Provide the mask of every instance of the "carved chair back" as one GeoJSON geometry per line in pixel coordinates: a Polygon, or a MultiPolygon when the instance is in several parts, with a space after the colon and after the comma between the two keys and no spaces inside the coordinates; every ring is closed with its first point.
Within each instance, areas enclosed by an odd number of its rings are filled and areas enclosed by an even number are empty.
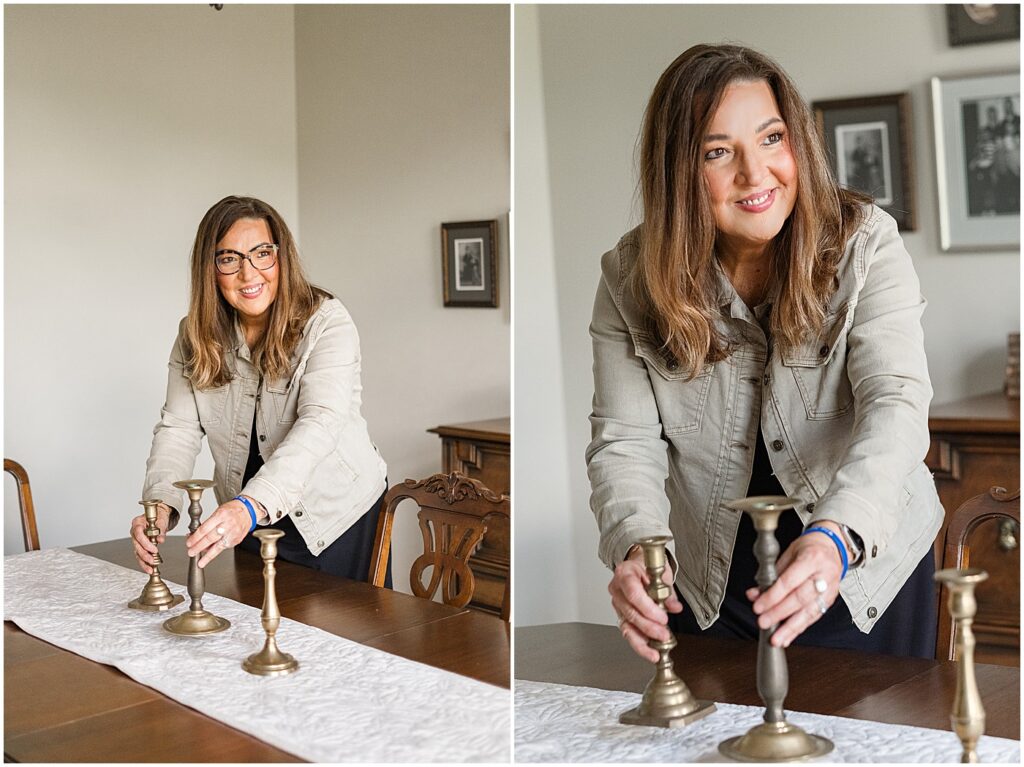
{"type": "MultiPolygon", "coordinates": [[[[980,567],[989,573],[989,578],[980,584],[976,593],[980,616],[984,615],[984,626],[975,625],[975,629],[995,634],[1005,634],[1006,641],[1019,643],[1019,602],[1020,582],[1019,559],[1020,511],[1020,490],[1009,494],[1003,487],[993,487],[986,493],[980,494],[966,501],[956,510],[947,526],[942,568],[980,567]]],[[[955,660],[955,623],[947,604],[947,595],[944,591],[940,593],[936,659],[955,660]]]]}
{"type": "Polygon", "coordinates": [[[10,459],[4,458],[4,471],[12,475],[16,480],[24,541],[26,551],[34,551],[40,548],[29,478],[25,469],[18,463],[10,459]]]}
{"type": "MultiPolygon", "coordinates": [[[[504,517],[507,524],[510,513],[510,501],[508,495],[497,495],[476,480],[453,472],[448,474],[439,473],[422,480],[408,480],[388,490],[379,520],[371,559],[370,580],[376,586],[384,586],[395,512],[401,500],[411,499],[419,506],[418,517],[424,552],[413,561],[410,574],[410,585],[415,596],[431,599],[440,591],[441,601],[451,606],[464,607],[472,598],[476,580],[468,562],[494,520],[504,517]]],[[[506,578],[502,604],[502,618],[508,621],[510,612],[510,584],[506,578]]]]}

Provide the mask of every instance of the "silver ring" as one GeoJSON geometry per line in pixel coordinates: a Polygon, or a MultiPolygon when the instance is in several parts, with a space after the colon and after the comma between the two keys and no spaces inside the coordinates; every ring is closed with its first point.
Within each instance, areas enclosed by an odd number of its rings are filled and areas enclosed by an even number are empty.
{"type": "Polygon", "coordinates": [[[225,534],[225,528],[222,526],[218,526],[215,531],[219,536],[223,537],[225,534]]]}
{"type": "Polygon", "coordinates": [[[827,612],[828,606],[822,596],[816,596],[816,602],[819,609],[822,616],[827,612]]]}
{"type": "Polygon", "coordinates": [[[225,538],[222,538],[219,542],[220,548],[224,549],[228,548],[229,545],[225,538]]]}
{"type": "Polygon", "coordinates": [[[826,580],[820,577],[813,580],[813,585],[815,590],[819,595],[823,594],[827,591],[828,585],[826,580]]]}

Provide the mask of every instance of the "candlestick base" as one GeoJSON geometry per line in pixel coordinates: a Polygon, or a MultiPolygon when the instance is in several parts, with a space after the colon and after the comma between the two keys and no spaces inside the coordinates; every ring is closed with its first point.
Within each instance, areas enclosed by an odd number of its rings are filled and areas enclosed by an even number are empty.
{"type": "Polygon", "coordinates": [[[169,619],[163,623],[163,628],[171,634],[186,636],[199,636],[216,633],[223,631],[230,627],[230,621],[203,610],[194,612],[190,610],[183,614],[169,619]]]}
{"type": "Polygon", "coordinates": [[[834,744],[829,740],[820,736],[807,733],[798,726],[783,721],[774,723],[765,722],[752,728],[744,735],[728,739],[719,744],[719,750],[724,756],[737,761],[771,763],[806,761],[825,755],[833,750],[834,744]]]}
{"type": "Polygon", "coordinates": [[[266,676],[282,676],[296,671],[299,667],[298,661],[292,656],[279,650],[275,643],[268,640],[260,652],[251,655],[242,662],[243,669],[252,674],[266,676]]]}
{"type": "Polygon", "coordinates": [[[681,727],[696,721],[714,712],[716,708],[714,703],[695,699],[683,681],[678,678],[665,684],[653,679],[646,687],[640,705],[621,714],[619,720],[621,724],[650,726],[668,728],[681,727]]]}
{"type": "Polygon", "coordinates": [[[129,602],[127,606],[132,609],[147,611],[166,611],[182,603],[185,598],[181,595],[174,595],[160,577],[151,576],[144,587],[139,597],[129,602]]]}

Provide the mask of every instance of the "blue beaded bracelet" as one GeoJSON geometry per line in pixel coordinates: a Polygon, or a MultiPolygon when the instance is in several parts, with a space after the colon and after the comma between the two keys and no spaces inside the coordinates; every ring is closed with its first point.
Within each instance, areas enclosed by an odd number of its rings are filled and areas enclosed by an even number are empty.
{"type": "Polygon", "coordinates": [[[844,579],[848,569],[848,557],[844,543],[837,534],[823,527],[813,527],[805,529],[801,535],[805,535],[814,532],[822,533],[829,537],[838,549],[842,563],[842,572],[840,580],[844,579]]]}
{"type": "MultiPolygon", "coordinates": [[[[257,525],[257,516],[254,508],[251,502],[246,498],[242,496],[237,496],[233,499],[243,503],[247,509],[251,518],[251,522],[250,533],[254,530],[257,525]]],[[[845,554],[844,556],[844,575],[845,573],[845,554]]]]}

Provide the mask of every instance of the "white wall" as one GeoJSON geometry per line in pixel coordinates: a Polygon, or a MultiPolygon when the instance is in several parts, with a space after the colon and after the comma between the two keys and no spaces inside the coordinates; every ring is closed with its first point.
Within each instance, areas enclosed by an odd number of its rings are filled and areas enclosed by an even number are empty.
{"type": "MultiPolygon", "coordinates": [[[[293,13],[289,6],[230,6],[220,13],[203,4],[167,6],[5,6],[4,454],[22,463],[30,474],[42,546],[68,546],[126,536],[139,499],[151,436],[164,396],[167,356],[188,297],[188,256],[199,220],[210,205],[231,192],[268,199],[291,222],[298,210],[293,13]]],[[[5,554],[22,550],[12,479],[5,475],[5,554]]],[[[207,456],[196,469],[199,474],[211,472],[207,456]]]]}
{"type": "MultiPolygon", "coordinates": [[[[634,150],[646,101],[660,73],[681,51],[698,42],[737,42],[767,52],[784,66],[810,100],[910,91],[913,109],[913,147],[918,198],[918,231],[903,234],[930,304],[923,323],[936,403],[1001,388],[1007,333],[1019,329],[1019,261],[1017,253],[942,254],[939,244],[929,78],[1019,69],[1018,45],[1010,42],[951,48],[947,45],[943,5],[770,5],[544,6],[534,10],[541,44],[517,36],[517,72],[531,66],[540,71],[540,88],[517,88],[517,200],[550,197],[550,212],[537,218],[542,228],[550,220],[552,250],[542,268],[517,253],[517,323],[528,307],[521,285],[534,278],[525,269],[554,272],[558,323],[549,333],[522,334],[517,326],[516,416],[520,423],[533,402],[520,396],[519,381],[544,379],[562,387],[569,472],[552,471],[526,477],[517,471],[517,543],[541,535],[541,526],[554,532],[549,545],[573,560],[575,580],[566,581],[546,550],[535,553],[517,544],[517,624],[526,625],[558,619],[613,622],[605,588],[609,575],[596,558],[597,532],[588,507],[589,489],[582,455],[589,440],[589,415],[592,390],[590,341],[587,331],[601,254],[636,223],[634,150]],[[523,514],[525,484],[536,498],[569,499],[542,521],[523,514]],[[520,145],[520,129],[540,122],[533,132],[546,148],[546,162],[520,145]],[[561,370],[554,374],[545,363],[552,355],[561,359],[561,370]],[[523,571],[537,572],[528,590],[523,571]],[[543,578],[544,568],[559,579],[543,578]]],[[[516,459],[549,449],[563,439],[560,420],[547,427],[516,429],[516,459]]],[[[535,227],[522,210],[516,221],[516,241],[535,227]]],[[[517,16],[529,10],[518,5],[517,16]]]]}
{"type": "MultiPolygon", "coordinates": [[[[506,214],[509,208],[509,8],[505,6],[308,6],[296,7],[299,144],[299,199],[303,225],[303,256],[315,281],[336,293],[351,311],[360,333],[363,357],[364,417],[388,465],[391,485],[441,470],[441,439],[425,431],[440,424],[509,416],[510,314],[506,214]],[[442,298],[440,223],[499,218],[499,308],[444,308],[442,298]]],[[[403,506],[395,534],[395,585],[404,589],[414,552],[423,547],[413,518],[403,506]]]]}
{"type": "MultiPolygon", "coordinates": [[[[204,4],[188,6],[6,7],[5,454],[21,461],[30,471],[43,546],[65,546],[125,536],[141,487],[151,432],[163,400],[167,354],[188,297],[187,257],[198,221],[209,205],[228,193],[252,194],[275,204],[296,232],[303,260],[313,280],[339,295],[355,318],[362,339],[364,416],[396,482],[440,470],[441,442],[427,427],[509,415],[510,309],[505,215],[509,208],[509,10],[507,6],[233,6],[217,13],[204,4]],[[442,307],[440,222],[499,218],[500,309],[442,307]]],[[[5,485],[5,552],[22,550],[10,479],[5,485]]],[[[406,584],[415,525],[411,522],[396,545],[396,587],[406,584]]]]}
{"type": "Polygon", "coordinates": [[[559,612],[560,602],[572,604],[576,601],[576,553],[573,549],[574,528],[593,522],[572,513],[568,483],[558,480],[570,475],[582,458],[569,452],[561,342],[559,336],[558,295],[553,245],[553,227],[548,172],[538,16],[536,5],[516,8],[515,21],[516,56],[514,77],[517,103],[537,104],[535,109],[520,110],[516,116],[515,145],[516,182],[514,219],[516,264],[515,398],[518,403],[515,414],[515,549],[514,602],[517,623],[524,614],[534,623],[560,622],[572,618],[559,612]],[[529,435],[530,450],[520,450],[517,442],[521,434],[529,435]],[[537,598],[558,591],[559,599],[537,598]]]}

